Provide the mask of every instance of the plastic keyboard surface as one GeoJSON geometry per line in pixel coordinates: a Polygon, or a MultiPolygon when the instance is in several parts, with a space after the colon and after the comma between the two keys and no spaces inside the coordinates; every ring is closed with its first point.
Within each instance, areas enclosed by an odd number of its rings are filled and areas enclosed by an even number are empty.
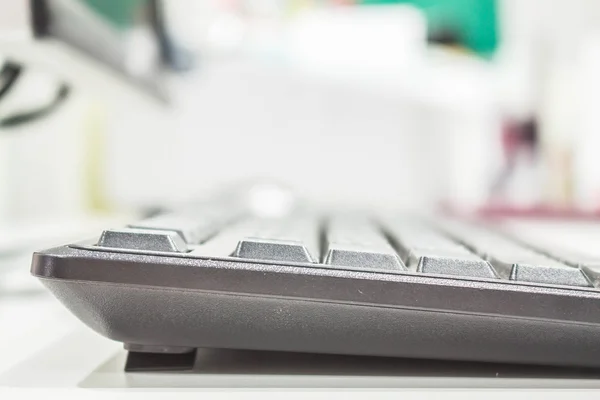
{"type": "Polygon", "coordinates": [[[275,218],[257,215],[241,201],[218,199],[172,211],[116,229],[107,229],[95,239],[34,254],[32,271],[75,315],[100,334],[124,343],[133,353],[186,354],[200,347],[254,349],[404,357],[586,366],[600,366],[600,259],[568,253],[556,247],[547,248],[482,224],[444,218],[423,219],[397,214],[370,214],[362,212],[317,212],[301,208],[275,218]]]}

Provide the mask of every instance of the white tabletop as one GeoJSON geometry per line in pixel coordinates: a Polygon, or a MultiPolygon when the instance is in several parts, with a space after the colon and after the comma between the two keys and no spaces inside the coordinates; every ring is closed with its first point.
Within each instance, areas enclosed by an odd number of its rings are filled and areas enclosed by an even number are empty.
{"type": "Polygon", "coordinates": [[[148,372],[124,373],[126,353],[121,344],[106,339],[83,325],[44,290],[22,295],[3,296],[0,302],[0,320],[7,329],[2,329],[0,336],[0,387],[26,388],[102,388],[125,389],[156,388],[304,388],[417,388],[424,391],[438,388],[519,389],[600,389],[600,371],[594,372],[563,369],[531,367],[513,367],[467,363],[384,359],[377,358],[226,350],[200,351],[193,371],[181,373],[173,372],[148,372]]]}
{"type": "MultiPolygon", "coordinates": [[[[145,372],[127,373],[123,372],[126,353],[119,344],[103,338],[85,327],[78,326],[34,352],[0,375],[0,386],[27,388],[45,387],[60,388],[205,388],[219,387],[230,388],[286,388],[290,387],[335,388],[410,388],[431,389],[437,388],[522,389],[562,388],[567,389],[600,389],[600,371],[595,372],[529,367],[508,367],[489,365],[426,361],[379,359],[371,358],[235,351],[209,351],[199,354],[195,369],[189,372],[145,372]]],[[[44,330],[38,330],[38,335],[44,335],[44,330]]],[[[16,347],[18,341],[12,341],[16,347]]]]}

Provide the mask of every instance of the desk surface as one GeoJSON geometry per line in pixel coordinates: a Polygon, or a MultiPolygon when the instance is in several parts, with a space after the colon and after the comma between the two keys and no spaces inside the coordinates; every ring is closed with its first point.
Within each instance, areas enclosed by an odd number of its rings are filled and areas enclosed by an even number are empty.
{"type": "Polygon", "coordinates": [[[45,292],[21,299],[0,299],[0,317],[4,322],[21,315],[18,329],[3,332],[0,338],[0,350],[4,355],[0,364],[0,387],[33,388],[47,387],[58,388],[108,388],[123,389],[156,388],[286,388],[291,387],[336,388],[417,388],[424,391],[441,388],[516,389],[600,389],[600,370],[589,370],[430,361],[269,352],[222,350],[208,350],[199,352],[194,370],[187,373],[123,373],[126,353],[120,344],[107,340],[84,326],[45,292]],[[33,309],[40,312],[24,312],[33,309]]]}
{"type": "Polygon", "coordinates": [[[106,340],[83,326],[76,328],[49,344],[7,370],[0,377],[0,386],[28,388],[43,387],[66,388],[70,387],[93,388],[205,388],[215,387],[236,388],[272,388],[303,387],[330,388],[419,388],[424,390],[439,388],[541,389],[550,388],[579,389],[600,389],[600,371],[590,371],[567,369],[518,366],[488,365],[476,363],[462,363],[337,356],[223,350],[200,352],[194,371],[187,373],[162,372],[142,373],[124,373],[123,368],[126,354],[119,344],[106,340]]]}

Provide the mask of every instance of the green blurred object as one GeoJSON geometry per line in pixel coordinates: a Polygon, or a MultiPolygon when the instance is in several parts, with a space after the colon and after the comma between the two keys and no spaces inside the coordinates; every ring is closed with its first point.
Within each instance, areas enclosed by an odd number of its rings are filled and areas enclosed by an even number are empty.
{"type": "Polygon", "coordinates": [[[125,29],[131,27],[136,19],[136,15],[145,7],[150,3],[150,0],[82,0],[86,5],[94,10],[118,28],[125,29]]]}
{"type": "Polygon", "coordinates": [[[437,38],[441,36],[452,36],[463,46],[485,57],[491,56],[497,48],[498,42],[497,1],[493,0],[358,0],[358,4],[365,5],[411,4],[424,11],[428,25],[429,36],[437,38]]]}

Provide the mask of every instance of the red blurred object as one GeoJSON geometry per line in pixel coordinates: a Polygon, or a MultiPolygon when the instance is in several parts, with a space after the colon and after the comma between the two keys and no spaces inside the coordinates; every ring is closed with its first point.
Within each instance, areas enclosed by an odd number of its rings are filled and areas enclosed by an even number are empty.
{"type": "Polygon", "coordinates": [[[464,217],[491,218],[512,218],[535,219],[555,219],[578,220],[600,220],[600,210],[583,210],[570,207],[560,207],[545,205],[539,205],[521,208],[508,205],[489,205],[470,211],[462,210],[449,204],[442,203],[440,209],[444,214],[464,217]]]}

